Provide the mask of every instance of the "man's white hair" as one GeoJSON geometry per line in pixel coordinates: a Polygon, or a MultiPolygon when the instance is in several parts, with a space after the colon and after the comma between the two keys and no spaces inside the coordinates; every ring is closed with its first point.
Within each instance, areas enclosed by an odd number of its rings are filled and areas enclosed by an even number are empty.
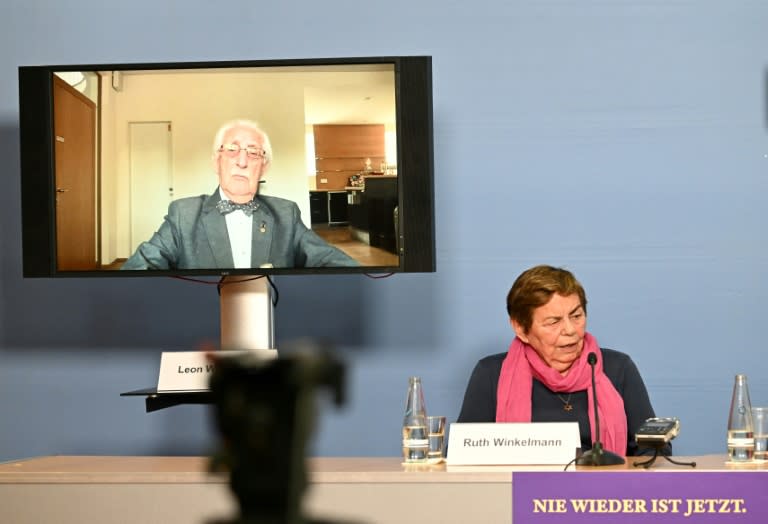
{"type": "Polygon", "coordinates": [[[214,159],[222,144],[224,135],[230,130],[236,127],[244,127],[252,130],[262,137],[262,148],[265,152],[264,163],[266,165],[270,164],[272,159],[272,147],[267,133],[261,129],[258,123],[254,121],[246,119],[237,119],[226,122],[220,127],[215,136],[213,144],[213,151],[214,159]]]}

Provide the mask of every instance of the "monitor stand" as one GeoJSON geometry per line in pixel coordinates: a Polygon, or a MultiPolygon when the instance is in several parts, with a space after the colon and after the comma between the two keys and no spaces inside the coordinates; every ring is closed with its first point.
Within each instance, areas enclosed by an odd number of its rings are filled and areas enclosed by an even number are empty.
{"type": "MultiPolygon", "coordinates": [[[[277,357],[274,341],[274,324],[272,294],[272,288],[267,278],[263,276],[225,276],[219,284],[220,304],[220,349],[224,351],[218,355],[225,358],[227,351],[231,351],[234,358],[246,351],[257,359],[272,359],[277,357]]],[[[158,387],[153,387],[121,393],[121,396],[146,396],[146,411],[150,412],[181,404],[209,404],[212,400],[209,392],[200,390],[188,391],[158,391],[158,387]]],[[[161,359],[161,374],[164,369],[161,359]]]]}
{"type": "Polygon", "coordinates": [[[274,340],[274,308],[272,300],[272,289],[267,276],[225,276],[219,286],[220,300],[220,341],[222,350],[250,350],[266,358],[273,358],[277,356],[274,340]]]}

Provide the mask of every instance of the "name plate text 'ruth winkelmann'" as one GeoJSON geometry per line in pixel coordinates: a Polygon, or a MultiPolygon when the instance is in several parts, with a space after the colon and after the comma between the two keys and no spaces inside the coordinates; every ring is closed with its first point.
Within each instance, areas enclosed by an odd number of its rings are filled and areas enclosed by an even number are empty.
{"type": "Polygon", "coordinates": [[[567,464],[573,460],[580,445],[578,422],[539,422],[537,423],[454,423],[450,424],[447,461],[447,465],[548,465],[567,464]]]}
{"type": "Polygon", "coordinates": [[[272,359],[277,357],[277,350],[221,350],[213,352],[214,359],[210,360],[208,352],[201,351],[171,351],[162,353],[161,358],[157,392],[185,392],[208,391],[210,378],[215,368],[215,359],[245,355],[261,359],[272,359]]]}

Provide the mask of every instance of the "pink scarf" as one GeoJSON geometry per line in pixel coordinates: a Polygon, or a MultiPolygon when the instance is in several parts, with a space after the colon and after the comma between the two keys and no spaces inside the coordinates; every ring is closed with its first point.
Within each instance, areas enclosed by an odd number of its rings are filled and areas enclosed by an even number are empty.
{"type": "Polygon", "coordinates": [[[596,355],[595,376],[603,448],[625,457],[627,441],[627,425],[623,399],[603,371],[603,357],[595,338],[590,333],[585,333],[583,350],[580,356],[572,365],[567,375],[563,376],[544,362],[532,347],[515,337],[503,362],[498,384],[496,422],[531,422],[531,412],[532,378],[537,379],[554,392],[574,392],[586,390],[588,394],[588,411],[593,442],[599,439],[595,436],[594,405],[591,383],[591,368],[587,361],[588,354],[593,351],[596,355]]]}

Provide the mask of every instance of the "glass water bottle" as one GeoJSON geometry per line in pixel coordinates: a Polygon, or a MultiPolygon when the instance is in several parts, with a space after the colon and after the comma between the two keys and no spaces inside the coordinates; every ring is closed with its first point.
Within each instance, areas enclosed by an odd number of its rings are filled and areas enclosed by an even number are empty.
{"type": "Polygon", "coordinates": [[[754,439],[750,397],[748,389],[746,375],[740,374],[736,376],[733,390],[728,424],[727,439],[728,454],[731,461],[738,462],[752,461],[754,453],[754,439]]]}
{"type": "Polygon", "coordinates": [[[409,463],[418,462],[426,462],[428,454],[428,440],[427,417],[421,380],[419,377],[410,377],[405,409],[402,431],[402,448],[404,461],[409,463]]]}

